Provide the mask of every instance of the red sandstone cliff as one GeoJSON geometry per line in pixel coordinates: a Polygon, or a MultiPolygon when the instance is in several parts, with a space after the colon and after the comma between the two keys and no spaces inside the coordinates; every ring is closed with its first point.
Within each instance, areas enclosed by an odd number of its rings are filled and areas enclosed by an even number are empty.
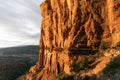
{"type": "Polygon", "coordinates": [[[89,50],[97,50],[101,41],[106,41],[112,44],[111,45],[111,46],[115,45],[119,40],[120,42],[120,0],[45,0],[40,6],[42,18],[41,30],[40,45],[40,50],[38,63],[33,67],[31,68],[29,73],[22,79],[25,80],[53,80],[56,75],[61,72],[64,72],[68,74],[71,74],[70,69],[70,65],[73,59],[74,58],[70,56],[76,54],[85,54],[89,53],[89,50]]]}

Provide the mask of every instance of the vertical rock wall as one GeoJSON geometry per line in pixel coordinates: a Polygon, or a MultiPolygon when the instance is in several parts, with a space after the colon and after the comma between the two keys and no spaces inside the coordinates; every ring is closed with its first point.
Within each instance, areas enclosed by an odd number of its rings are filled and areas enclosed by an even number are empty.
{"type": "Polygon", "coordinates": [[[64,72],[70,74],[70,69],[69,67],[72,61],[70,54],[72,51],[72,55],[77,54],[81,54],[89,53],[88,50],[97,50],[102,40],[109,42],[113,45],[117,42],[120,41],[120,0],[45,0],[40,6],[42,18],[41,30],[40,49],[40,53],[38,64],[32,68],[31,68],[30,72],[32,72],[32,76],[34,73],[35,77],[34,78],[29,74],[25,75],[30,77],[26,77],[26,79],[31,80],[53,80],[56,75],[61,72],[64,72]],[[42,70],[39,69],[43,68],[42,69],[42,70]],[[84,52],[86,53],[81,53],[84,52]]]}

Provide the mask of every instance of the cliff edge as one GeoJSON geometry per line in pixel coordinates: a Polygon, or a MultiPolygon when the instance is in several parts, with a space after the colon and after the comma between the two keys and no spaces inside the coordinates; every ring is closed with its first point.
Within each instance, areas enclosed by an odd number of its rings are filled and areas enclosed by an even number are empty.
{"type": "Polygon", "coordinates": [[[90,54],[94,51],[97,51],[102,41],[105,41],[111,44],[111,47],[115,45],[116,43],[120,41],[120,0],[45,0],[40,6],[41,13],[42,17],[41,31],[40,44],[39,59],[36,65],[32,67],[28,73],[21,79],[24,80],[54,80],[55,76],[57,76],[59,73],[64,72],[71,75],[70,66],[73,61],[73,60],[77,60],[81,55],[85,55],[90,54]]]}

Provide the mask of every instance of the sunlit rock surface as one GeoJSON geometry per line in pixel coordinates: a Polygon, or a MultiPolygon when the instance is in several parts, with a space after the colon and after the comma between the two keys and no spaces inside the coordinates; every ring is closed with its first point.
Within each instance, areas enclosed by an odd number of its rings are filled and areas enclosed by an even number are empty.
{"type": "Polygon", "coordinates": [[[45,0],[40,6],[41,13],[42,17],[41,31],[40,44],[39,60],[35,67],[32,67],[32,69],[30,69],[29,73],[24,76],[23,80],[53,80],[58,73],[63,72],[64,72],[71,75],[69,67],[72,61],[72,56],[70,55],[81,54],[87,54],[91,51],[97,50],[101,42],[101,41],[105,41],[110,42],[111,46],[115,45],[119,40],[120,42],[120,0],[45,0]]]}

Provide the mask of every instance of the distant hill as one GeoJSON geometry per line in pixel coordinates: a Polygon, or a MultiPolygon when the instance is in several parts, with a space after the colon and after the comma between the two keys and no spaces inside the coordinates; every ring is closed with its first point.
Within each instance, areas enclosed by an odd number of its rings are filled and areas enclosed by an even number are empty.
{"type": "Polygon", "coordinates": [[[0,50],[0,80],[16,80],[16,78],[24,74],[28,71],[31,66],[35,65],[38,59],[39,48],[40,47],[35,45],[32,45],[28,46],[20,46],[16,47],[2,48],[0,50]]]}
{"type": "Polygon", "coordinates": [[[19,46],[15,47],[3,48],[0,49],[0,54],[1,56],[10,55],[18,55],[16,56],[21,55],[28,54],[32,55],[36,54],[35,55],[39,53],[39,46],[35,45],[30,45],[26,46],[19,46]]]}

